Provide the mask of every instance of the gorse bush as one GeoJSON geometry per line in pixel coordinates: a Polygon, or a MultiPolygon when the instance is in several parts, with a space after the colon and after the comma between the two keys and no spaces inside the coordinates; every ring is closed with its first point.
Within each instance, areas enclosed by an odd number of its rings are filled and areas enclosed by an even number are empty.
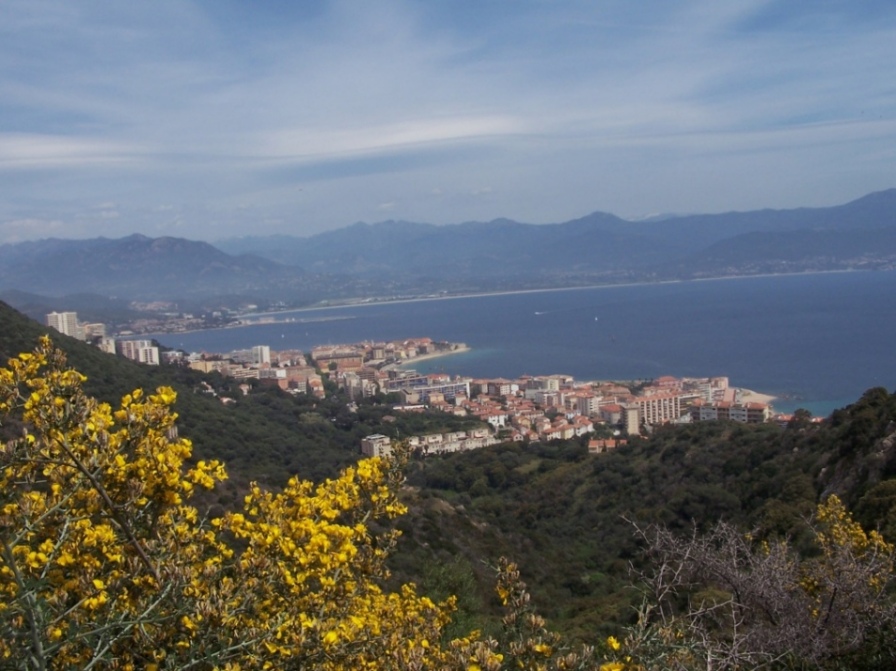
{"type": "Polygon", "coordinates": [[[638,624],[630,630],[626,645],[633,657],[663,662],[663,669],[748,669],[752,668],[889,670],[896,667],[896,603],[893,598],[895,550],[877,531],[866,532],[852,518],[838,497],[830,496],[818,506],[809,524],[814,540],[814,554],[801,558],[787,540],[760,540],[722,521],[705,534],[677,535],[660,526],[638,530],[654,560],[641,583],[648,589],[638,624]]]}
{"type": "MultiPolygon", "coordinates": [[[[164,386],[148,397],[138,390],[126,396],[115,411],[82,392],[83,375],[66,367],[63,355],[45,337],[33,354],[20,354],[0,370],[0,419],[22,431],[0,449],[0,667],[28,669],[254,669],[309,668],[332,669],[500,669],[504,656],[497,641],[480,639],[476,633],[450,642],[441,639],[454,600],[436,604],[409,585],[388,593],[381,586],[387,573],[384,562],[394,542],[394,531],[373,532],[372,525],[405,512],[397,497],[402,475],[398,461],[367,459],[319,485],[293,478],[276,494],[253,485],[241,509],[207,521],[190,502],[197,489],[211,488],[227,476],[221,463],[200,461],[189,466],[192,445],[175,430],[174,393],[164,386]]],[[[524,646],[528,668],[574,668],[586,660],[541,640],[548,636],[541,620],[531,620],[535,642],[524,646]]],[[[519,582],[513,565],[500,568],[508,586],[519,582]]]]}
{"type": "Polygon", "coordinates": [[[385,593],[377,586],[392,536],[372,534],[369,522],[403,512],[397,498],[398,467],[380,460],[367,460],[318,486],[294,479],[277,495],[253,487],[243,509],[207,523],[189,502],[196,488],[209,488],[226,476],[221,464],[200,462],[185,468],[192,449],[188,440],[174,437],[173,393],[164,387],[146,398],[139,391],[125,397],[116,411],[87,397],[81,390],[82,375],[65,367],[61,356],[45,339],[34,353],[21,355],[0,371],[0,414],[21,420],[24,433],[1,448],[0,466],[0,659],[6,668],[277,668],[315,666],[322,668],[365,668],[390,658],[397,664],[437,639],[451,605],[434,603],[407,586],[397,593],[385,593]]]}

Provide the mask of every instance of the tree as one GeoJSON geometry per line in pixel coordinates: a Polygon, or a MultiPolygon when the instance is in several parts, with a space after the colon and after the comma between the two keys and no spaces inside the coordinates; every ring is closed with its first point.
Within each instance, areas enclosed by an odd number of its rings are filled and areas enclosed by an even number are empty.
{"type": "Polygon", "coordinates": [[[639,626],[634,628],[626,643],[630,655],[643,660],[662,661],[662,668],[699,669],[739,669],[764,667],[830,669],[839,668],[892,669],[896,663],[896,609],[891,590],[894,580],[894,547],[875,531],[866,533],[834,495],[818,505],[810,525],[815,541],[815,555],[801,558],[787,540],[760,541],[722,521],[708,533],[681,537],[659,526],[639,531],[655,561],[653,572],[645,576],[648,593],[639,626]]]}

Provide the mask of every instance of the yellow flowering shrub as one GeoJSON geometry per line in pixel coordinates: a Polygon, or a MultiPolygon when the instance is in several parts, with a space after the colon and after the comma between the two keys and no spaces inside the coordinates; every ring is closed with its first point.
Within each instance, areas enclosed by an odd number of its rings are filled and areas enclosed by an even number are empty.
{"type": "Polygon", "coordinates": [[[188,467],[191,443],[175,434],[174,391],[162,387],[149,396],[135,390],[114,410],[84,394],[81,374],[66,367],[63,355],[44,338],[33,354],[22,354],[0,370],[0,423],[22,427],[20,436],[0,445],[0,666],[7,668],[183,669],[188,668],[257,669],[292,668],[355,669],[409,666],[410,662],[438,666],[444,657],[436,644],[451,604],[436,604],[407,586],[392,594],[380,589],[392,536],[372,534],[369,521],[403,513],[396,494],[400,474],[397,466],[379,459],[366,460],[318,486],[295,479],[277,495],[253,486],[241,511],[207,522],[189,502],[196,488],[210,488],[227,476],[219,462],[200,462],[188,467]]]}
{"type": "Polygon", "coordinates": [[[886,670],[896,668],[896,604],[893,589],[896,584],[896,548],[875,531],[865,531],[836,496],[829,496],[819,503],[809,525],[816,543],[812,553],[802,557],[788,540],[760,541],[725,522],[718,522],[708,533],[683,536],[659,526],[640,532],[654,560],[653,571],[642,575],[646,596],[636,625],[629,628],[622,641],[608,640],[608,647],[627,669],[638,667],[688,670],[777,668],[786,669],[851,669],[886,670]]]}
{"type": "MultiPolygon", "coordinates": [[[[892,622],[894,607],[888,588],[892,585],[896,566],[896,549],[875,530],[867,532],[854,520],[838,496],[831,495],[817,507],[814,523],[815,538],[821,553],[815,560],[802,562],[799,586],[809,599],[808,608],[816,626],[833,630],[841,638],[858,638],[868,622],[892,622]]],[[[837,642],[841,648],[850,642],[837,642]]]]}
{"type": "Polygon", "coordinates": [[[198,489],[211,489],[227,475],[220,462],[191,462],[191,442],[176,435],[173,390],[164,387],[147,396],[138,389],[125,397],[115,409],[88,396],[82,389],[83,376],[65,366],[64,356],[45,337],[33,353],[19,355],[0,370],[0,426],[18,435],[0,444],[0,669],[221,669],[227,671],[263,669],[392,669],[412,671],[573,671],[634,669],[612,636],[599,656],[593,648],[568,646],[535,611],[515,565],[503,559],[496,568],[498,595],[505,608],[502,634],[484,639],[477,631],[448,642],[443,634],[454,602],[435,603],[407,584],[394,593],[384,590],[385,559],[394,546],[394,532],[373,533],[372,521],[389,519],[406,512],[397,495],[402,478],[400,462],[369,458],[318,485],[295,478],[276,494],[252,484],[240,509],[207,521],[190,501],[198,489]]]}

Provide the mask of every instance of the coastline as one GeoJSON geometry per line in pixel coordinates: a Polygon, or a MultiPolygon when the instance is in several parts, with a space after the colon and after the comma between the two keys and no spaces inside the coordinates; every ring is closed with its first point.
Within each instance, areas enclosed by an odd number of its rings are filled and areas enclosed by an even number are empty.
{"type": "Polygon", "coordinates": [[[736,397],[739,402],[750,403],[757,402],[772,406],[774,401],[778,398],[776,396],[745,388],[736,387],[736,397]]]}
{"type": "MultiPolygon", "coordinates": [[[[399,362],[391,363],[383,366],[381,370],[391,370],[411,368],[418,362],[432,360],[455,354],[463,353],[471,351],[470,347],[466,345],[460,345],[455,349],[448,351],[436,352],[418,356],[399,362]]],[[[773,408],[773,403],[778,397],[773,395],[742,387],[734,387],[736,403],[761,403],[773,408]]]]}
{"type": "Polygon", "coordinates": [[[353,319],[353,316],[341,316],[299,319],[278,316],[317,311],[358,308],[394,304],[513,295],[634,287],[643,286],[657,286],[696,282],[724,281],[759,278],[870,272],[856,269],[836,269],[796,273],[763,273],[747,275],[729,275],[723,276],[636,282],[629,282],[511,290],[461,293],[448,295],[430,295],[401,298],[375,297],[343,302],[336,304],[316,305],[275,311],[246,313],[239,316],[239,321],[218,326],[190,329],[136,333],[124,337],[148,336],[152,337],[209,331],[233,329],[270,324],[293,323],[310,323],[314,322],[353,319]],[[246,319],[274,317],[270,319],[257,319],[253,321],[241,321],[246,319]]]}
{"type": "MultiPolygon", "coordinates": [[[[734,280],[760,278],[873,272],[869,270],[853,269],[834,269],[804,272],[780,273],[762,273],[743,275],[722,275],[715,277],[706,277],[645,281],[638,281],[524,289],[461,293],[446,295],[428,295],[396,298],[378,297],[350,300],[336,304],[317,305],[270,312],[247,313],[241,317],[255,317],[321,310],[327,310],[345,308],[356,308],[381,305],[485,297],[568,291],[621,288],[644,286],[656,286],[696,282],[708,282],[724,280],[734,280]]],[[[277,323],[285,319],[267,323],[277,323]]],[[[238,326],[255,324],[239,324],[238,326]]]]}
{"type": "MultiPolygon", "coordinates": [[[[401,362],[422,372],[512,378],[521,373],[549,374],[558,371],[574,375],[577,380],[647,378],[665,374],[682,376],[725,375],[732,385],[773,396],[775,411],[787,412],[803,407],[820,416],[855,402],[867,388],[891,380],[892,342],[883,342],[896,312],[896,271],[884,272],[831,272],[724,283],[708,281],[653,285],[615,291],[556,291],[446,303],[420,302],[391,306],[384,304],[375,310],[334,309],[271,315],[268,319],[316,319],[350,315],[353,319],[312,324],[259,325],[250,329],[222,329],[158,337],[164,345],[188,351],[227,351],[262,344],[306,350],[314,345],[426,335],[470,344],[474,351],[453,359],[401,362]],[[638,328],[639,321],[657,313],[669,319],[689,318],[668,344],[638,328]],[[832,336],[801,341],[797,325],[789,314],[793,304],[805,305],[832,336]],[[715,335],[715,309],[726,310],[732,296],[745,308],[723,313],[731,317],[730,327],[715,335]],[[850,364],[840,371],[817,362],[837,359],[847,349],[862,350],[842,359],[850,364]],[[579,309],[548,318],[531,316],[535,312],[557,306],[579,309]],[[861,325],[864,348],[849,348],[855,337],[854,325],[861,325]],[[593,337],[562,339],[572,325],[593,337]],[[506,314],[515,320],[485,326],[494,314],[506,314]],[[677,310],[699,299],[698,311],[677,310]],[[636,309],[638,301],[649,302],[651,312],[636,309]],[[836,320],[841,310],[855,319],[836,320]],[[787,337],[769,337],[778,327],[787,337]],[[550,350],[541,344],[548,337],[554,345],[550,350]],[[889,315],[876,314],[885,306],[889,315]]],[[[743,400],[760,402],[760,396],[743,394],[743,400]]]]}
{"type": "Polygon", "coordinates": [[[417,356],[398,362],[390,363],[383,366],[381,370],[391,370],[400,369],[411,366],[416,363],[471,351],[470,347],[466,345],[460,345],[451,350],[435,352],[417,356]]]}

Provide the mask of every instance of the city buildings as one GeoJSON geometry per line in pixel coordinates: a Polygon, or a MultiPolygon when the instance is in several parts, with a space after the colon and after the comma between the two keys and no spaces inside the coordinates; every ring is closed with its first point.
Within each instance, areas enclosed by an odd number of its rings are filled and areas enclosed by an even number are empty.
{"type": "Polygon", "coordinates": [[[142,340],[117,340],[116,345],[117,353],[131,360],[150,365],[159,365],[159,349],[152,340],[140,339],[142,340]]]}
{"type": "Polygon", "coordinates": [[[391,440],[389,437],[379,434],[373,434],[362,439],[361,444],[361,451],[364,456],[371,457],[377,457],[388,456],[392,454],[391,440]]]}
{"type": "Polygon", "coordinates": [[[65,335],[80,338],[82,335],[79,329],[78,321],[76,312],[52,312],[46,315],[46,324],[50,327],[65,335]]]}
{"type": "MultiPolygon", "coordinates": [[[[613,382],[579,382],[569,375],[524,376],[514,379],[478,379],[442,374],[423,374],[396,366],[418,358],[451,353],[467,346],[421,338],[401,341],[319,347],[312,350],[313,365],[307,365],[305,353],[293,349],[275,353],[266,344],[226,354],[195,354],[185,358],[191,367],[207,372],[215,371],[239,379],[256,379],[255,385],[274,385],[288,392],[326,397],[325,379],[339,386],[353,403],[380,394],[397,394],[395,412],[437,410],[458,416],[474,417],[482,422],[481,436],[474,432],[417,437],[410,443],[423,454],[468,450],[506,440],[531,441],[567,440],[588,435],[637,435],[663,424],[695,421],[726,420],[750,423],[769,421],[772,409],[765,403],[743,402],[738,389],[729,386],[727,377],[690,378],[660,377],[653,381],[613,382]]],[[[120,340],[115,344],[118,354],[142,363],[159,365],[159,350],[150,339],[120,340]]],[[[378,434],[364,439],[364,454],[381,455],[392,451],[389,438],[378,434]]],[[[75,313],[52,313],[47,320],[63,330],[78,322],[75,313]]],[[[614,448],[616,441],[591,445],[592,453],[614,448]]],[[[111,339],[101,338],[100,346],[108,351],[112,345],[111,339]]]]}
{"type": "Polygon", "coordinates": [[[771,416],[771,410],[767,404],[756,402],[738,403],[727,401],[719,401],[708,403],[698,399],[690,408],[691,418],[695,421],[728,420],[746,423],[763,423],[769,420],[771,416]]]}
{"type": "Polygon", "coordinates": [[[440,400],[449,402],[460,396],[467,398],[470,396],[470,378],[454,378],[443,375],[419,375],[414,371],[389,371],[389,378],[384,381],[383,388],[384,392],[401,392],[404,404],[428,403],[433,395],[438,395],[440,400]]]}

